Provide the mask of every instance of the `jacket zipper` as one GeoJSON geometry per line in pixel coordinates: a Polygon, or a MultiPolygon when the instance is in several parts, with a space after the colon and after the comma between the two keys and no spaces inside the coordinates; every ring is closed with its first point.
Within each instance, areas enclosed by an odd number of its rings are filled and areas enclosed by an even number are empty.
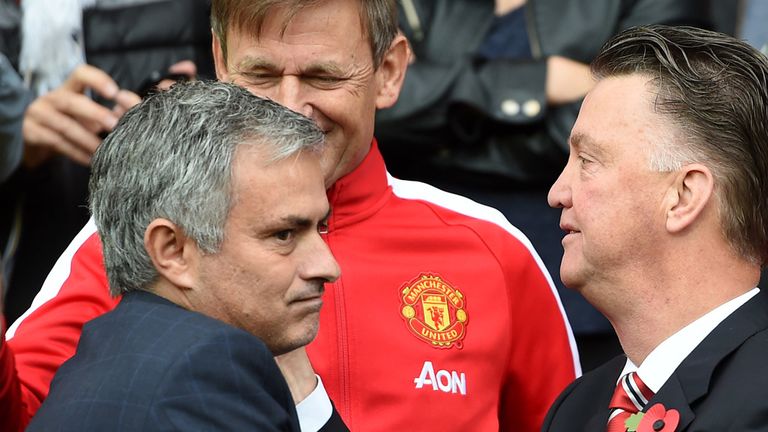
{"type": "Polygon", "coordinates": [[[543,55],[538,32],[535,23],[534,5],[535,1],[533,0],[528,0],[525,5],[526,11],[526,27],[529,38],[530,47],[533,59],[541,59],[543,55]]]}
{"type": "MultiPolygon", "coordinates": [[[[337,326],[337,353],[339,361],[339,384],[340,400],[337,408],[347,424],[352,428],[353,423],[351,405],[350,390],[348,333],[347,328],[346,309],[343,282],[344,277],[342,276],[333,283],[335,294],[335,310],[337,326]]],[[[332,216],[329,222],[331,235],[327,236],[329,248],[333,251],[331,244],[331,237],[335,223],[332,216]]]]}

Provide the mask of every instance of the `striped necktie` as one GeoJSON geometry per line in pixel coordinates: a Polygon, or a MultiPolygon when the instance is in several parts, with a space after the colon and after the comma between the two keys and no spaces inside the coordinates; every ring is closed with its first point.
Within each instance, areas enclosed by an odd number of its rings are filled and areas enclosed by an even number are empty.
{"type": "Polygon", "coordinates": [[[609,405],[610,413],[608,422],[606,432],[626,432],[625,421],[632,415],[642,410],[654,394],[640,379],[636,372],[631,372],[622,377],[619,381],[609,405]]]}

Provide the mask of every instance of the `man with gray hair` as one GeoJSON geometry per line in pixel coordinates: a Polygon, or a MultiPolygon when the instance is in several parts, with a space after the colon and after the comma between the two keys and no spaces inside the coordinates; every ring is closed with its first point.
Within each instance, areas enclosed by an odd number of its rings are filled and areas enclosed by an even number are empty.
{"type": "Polygon", "coordinates": [[[756,287],[768,255],[768,58],[746,43],[726,35],[689,27],[652,26],[629,29],[606,44],[591,66],[598,83],[587,96],[571,134],[569,162],[549,192],[549,205],[562,208],[560,227],[567,233],[563,241],[564,253],[560,270],[563,282],[580,293],[608,318],[616,331],[625,353],[577,380],[562,393],[549,412],[542,431],[764,431],[768,429],[768,376],[764,371],[768,348],[768,295],[756,287]]]}
{"type": "Polygon", "coordinates": [[[111,295],[123,297],[117,309],[85,325],[76,355],[59,369],[47,398],[28,430],[220,430],[299,431],[299,426],[292,396],[273,358],[306,345],[316,337],[324,283],[337,279],[340,270],[322,236],[329,211],[319,159],[324,136],[311,120],[230,83],[198,82],[178,85],[167,92],[151,96],[127,114],[95,154],[90,185],[90,205],[102,242],[111,295]]]}

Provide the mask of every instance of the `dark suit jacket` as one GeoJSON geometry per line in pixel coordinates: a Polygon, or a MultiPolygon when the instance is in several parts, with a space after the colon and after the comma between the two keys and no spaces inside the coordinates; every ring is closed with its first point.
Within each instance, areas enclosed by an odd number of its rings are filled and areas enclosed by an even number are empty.
{"type": "MultiPolygon", "coordinates": [[[[677,409],[681,415],[677,431],[768,431],[768,329],[768,292],[763,290],[716,327],[680,365],[659,391],[649,402],[646,409],[659,402],[667,409],[677,409]]],[[[620,356],[575,381],[557,398],[547,416],[541,431],[587,431],[604,432],[608,416],[608,404],[626,360],[625,356],[620,356]]]]}
{"type": "Polygon", "coordinates": [[[28,431],[164,431],[168,430],[201,431],[300,431],[294,404],[289,390],[269,350],[259,339],[246,332],[198,313],[188,311],[158,296],[145,292],[135,292],[126,295],[115,310],[86,324],[76,354],[60,368],[52,383],[50,394],[32,421],[28,431]]]}

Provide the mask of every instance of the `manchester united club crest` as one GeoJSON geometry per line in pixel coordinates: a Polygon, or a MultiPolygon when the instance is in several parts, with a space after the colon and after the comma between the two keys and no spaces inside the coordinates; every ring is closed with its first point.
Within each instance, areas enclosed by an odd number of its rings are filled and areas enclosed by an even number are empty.
{"type": "Polygon", "coordinates": [[[424,273],[403,285],[401,291],[401,315],[405,321],[409,330],[420,339],[434,347],[446,349],[455,346],[461,350],[466,332],[466,327],[468,318],[466,310],[466,300],[461,292],[453,287],[445,280],[437,274],[424,273]]]}

